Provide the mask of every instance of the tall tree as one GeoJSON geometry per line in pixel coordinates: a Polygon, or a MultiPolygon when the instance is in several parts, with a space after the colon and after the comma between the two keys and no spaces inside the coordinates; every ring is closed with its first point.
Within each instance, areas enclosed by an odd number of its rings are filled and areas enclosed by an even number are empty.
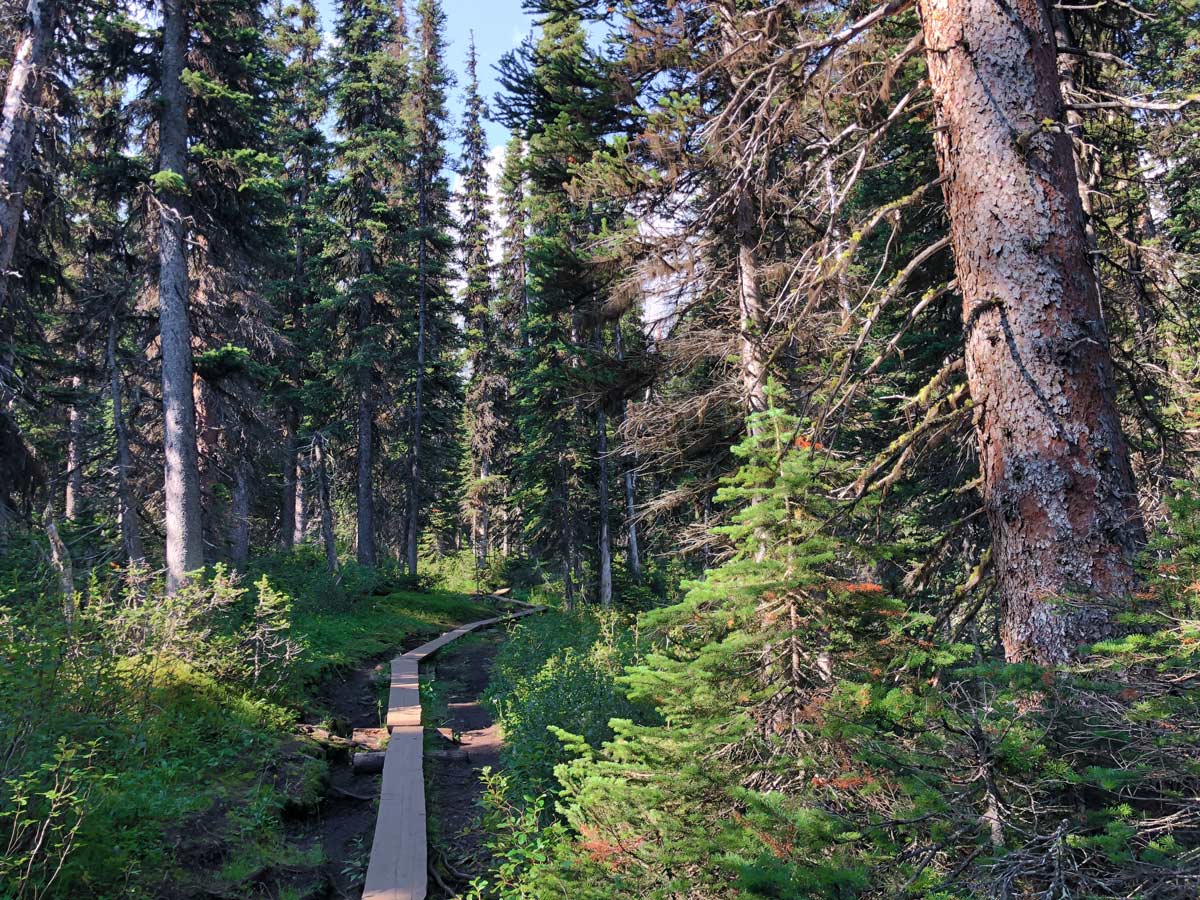
{"type": "Polygon", "coordinates": [[[12,62],[8,70],[3,105],[0,111],[0,314],[8,307],[9,280],[24,203],[24,194],[28,185],[26,168],[30,160],[48,63],[51,56],[60,5],[54,0],[27,0],[23,18],[14,37],[12,62]]]}
{"type": "Polygon", "coordinates": [[[159,166],[154,180],[159,218],[159,313],[163,406],[164,482],[167,578],[169,591],[177,591],[189,573],[203,567],[204,561],[193,381],[193,358],[188,309],[189,286],[184,202],[187,190],[187,100],[182,78],[188,46],[189,29],[183,0],[163,0],[159,133],[159,166]]]}
{"type": "Polygon", "coordinates": [[[439,0],[419,0],[416,7],[418,52],[411,79],[407,106],[413,156],[409,191],[417,214],[412,238],[416,304],[416,341],[409,428],[406,557],[409,574],[417,575],[421,526],[428,514],[424,449],[429,425],[431,370],[444,380],[447,375],[443,355],[449,352],[448,267],[451,242],[449,235],[449,187],[443,172],[446,160],[447,91],[453,81],[445,66],[445,16],[439,0]]]}
{"type": "Polygon", "coordinates": [[[394,4],[383,0],[355,0],[343,4],[337,28],[340,43],[335,62],[339,75],[336,97],[339,138],[338,165],[342,175],[338,188],[338,212],[344,233],[335,250],[339,274],[346,280],[341,300],[354,335],[347,362],[347,372],[353,384],[356,438],[357,561],[372,566],[377,562],[376,481],[377,414],[380,393],[387,387],[380,378],[388,355],[383,327],[396,313],[395,302],[400,293],[399,270],[401,249],[397,235],[407,224],[400,183],[407,166],[406,124],[399,115],[408,75],[404,55],[397,52],[401,19],[394,4]]]}
{"type": "Polygon", "coordinates": [[[297,7],[276,0],[273,48],[284,60],[283,91],[274,112],[273,130],[280,147],[285,179],[284,188],[288,205],[288,226],[291,238],[291,260],[285,288],[287,334],[297,351],[286,367],[290,369],[283,399],[283,417],[287,431],[283,465],[283,493],[280,520],[280,538],[284,548],[303,542],[307,531],[306,469],[304,447],[312,438],[303,434],[305,362],[317,336],[306,314],[317,292],[315,229],[320,216],[318,205],[324,198],[325,169],[330,151],[320,125],[327,110],[326,81],[330,73],[327,61],[320,53],[322,35],[316,7],[306,0],[297,7]]]}
{"type": "Polygon", "coordinates": [[[1113,369],[1091,261],[1057,67],[1053,21],[1042,5],[1008,7],[992,0],[955,0],[943,5],[922,0],[920,7],[930,79],[939,122],[935,136],[963,304],[967,377],[978,412],[976,425],[985,505],[992,530],[1003,612],[1003,640],[1008,659],[1056,663],[1071,659],[1077,646],[1107,635],[1113,620],[1112,605],[1128,597],[1135,585],[1134,558],[1144,538],[1129,456],[1116,407],[1113,369]]]}
{"type": "Polygon", "coordinates": [[[470,444],[471,482],[468,488],[468,511],[472,521],[472,542],[478,566],[485,565],[491,549],[494,482],[494,466],[503,432],[500,407],[506,386],[503,376],[497,370],[498,334],[494,321],[495,294],[491,261],[491,222],[487,143],[483,125],[487,107],[479,91],[476,48],[472,31],[467,63],[467,83],[463,134],[462,189],[460,201],[463,219],[460,228],[460,252],[465,283],[463,302],[466,318],[467,365],[471,368],[466,400],[468,440],[470,444]]]}

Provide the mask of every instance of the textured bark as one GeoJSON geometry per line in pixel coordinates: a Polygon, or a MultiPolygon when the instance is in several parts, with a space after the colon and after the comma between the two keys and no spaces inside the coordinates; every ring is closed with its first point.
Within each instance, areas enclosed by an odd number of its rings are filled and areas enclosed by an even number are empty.
{"type": "MultiPolygon", "coordinates": [[[[376,563],[376,537],[374,503],[374,407],[372,362],[360,366],[357,374],[359,397],[357,432],[357,511],[356,556],[358,563],[373,567],[376,563]]],[[[360,337],[365,340],[373,320],[373,298],[369,292],[362,290],[358,303],[358,329],[360,337]]],[[[359,272],[367,275],[371,270],[369,252],[364,250],[359,272]]],[[[365,247],[365,237],[360,235],[360,240],[365,247]]]]}
{"type": "Polygon", "coordinates": [[[250,477],[249,464],[243,459],[237,461],[231,501],[229,549],[231,565],[237,569],[244,569],[249,559],[250,541],[249,515],[250,511],[250,477]]]}
{"type": "Polygon", "coordinates": [[[10,271],[15,251],[17,235],[24,210],[24,195],[29,182],[27,172],[36,133],[36,110],[40,104],[44,80],[40,76],[50,56],[58,13],[58,4],[49,0],[27,0],[23,25],[15,40],[13,60],[8,75],[0,121],[0,310],[7,309],[10,271]]]}
{"type": "Polygon", "coordinates": [[[336,575],[339,568],[333,521],[330,493],[330,487],[323,435],[315,435],[313,442],[313,463],[317,473],[322,541],[324,546],[328,570],[336,575]]]}
{"type": "Polygon", "coordinates": [[[306,486],[307,469],[303,455],[297,452],[294,461],[294,498],[292,519],[287,525],[291,532],[291,546],[297,546],[306,542],[308,533],[308,494],[306,486]]]}
{"type": "MultiPolygon", "coordinates": [[[[83,431],[84,419],[82,408],[83,399],[80,395],[83,387],[83,378],[78,374],[74,374],[71,381],[72,399],[69,410],[66,484],[64,502],[64,519],[73,522],[78,519],[81,510],[83,489],[84,439],[83,431]]],[[[79,363],[81,354],[77,354],[77,364],[79,363]]]]}
{"type": "Polygon", "coordinates": [[[632,463],[625,468],[624,475],[624,487],[626,512],[627,546],[628,564],[630,573],[636,580],[641,578],[641,563],[636,513],[636,475],[632,463]]]}
{"type": "MultiPolygon", "coordinates": [[[[486,489],[484,490],[476,516],[474,542],[476,561],[478,568],[485,567],[490,554],[491,534],[491,522],[490,509],[486,489]]],[[[490,460],[486,454],[480,458],[480,478],[486,482],[490,475],[490,460]]]]}
{"type": "MultiPolygon", "coordinates": [[[[168,591],[175,592],[188,574],[204,566],[204,559],[193,387],[193,361],[188,310],[188,271],[182,198],[170,190],[159,191],[159,313],[161,338],[165,475],[166,554],[168,591]]],[[[181,78],[189,34],[182,0],[163,0],[163,33],[159,171],[186,177],[187,130],[185,93],[181,78]]]]}
{"type": "Polygon", "coordinates": [[[744,196],[739,205],[737,228],[738,250],[737,262],[739,318],[739,338],[741,349],[741,373],[745,398],[749,412],[760,412],[766,408],[766,362],[761,343],[765,318],[760,292],[760,278],[756,255],[755,218],[752,201],[744,196]]]}
{"type": "Polygon", "coordinates": [[[610,527],[609,474],[608,444],[606,415],[602,407],[597,411],[596,418],[598,466],[598,511],[599,517],[598,542],[598,601],[604,606],[610,606],[613,598],[612,587],[612,559],[610,527]]]}
{"type": "Polygon", "coordinates": [[[283,488],[280,518],[280,544],[285,551],[296,545],[295,521],[297,512],[297,493],[299,469],[299,457],[294,422],[294,410],[289,410],[288,415],[289,420],[286,430],[284,460],[282,468],[283,478],[283,488]]]}
{"type": "Polygon", "coordinates": [[[133,463],[123,411],[120,371],[117,362],[116,348],[117,336],[117,324],[115,318],[110,324],[107,347],[107,361],[116,448],[115,472],[118,522],[121,533],[123,550],[128,561],[137,565],[146,561],[138,527],[136,506],[130,482],[130,476],[133,471],[133,463]]]}
{"type": "Polygon", "coordinates": [[[1008,658],[1054,664],[1070,659],[1078,645],[1105,636],[1112,628],[1108,601],[1120,602],[1135,584],[1133,559],[1144,537],[1129,460],[1115,405],[1112,364],[1091,266],[1070,137],[1065,131],[1052,22],[1046,7],[1034,0],[1003,4],[995,0],[919,0],[938,127],[935,137],[964,307],[967,377],[977,411],[976,428],[985,504],[992,531],[1003,613],[1002,636],[1008,658]]]}
{"type": "Polygon", "coordinates": [[[428,288],[426,272],[428,247],[425,233],[429,218],[426,173],[419,172],[418,224],[419,232],[417,269],[418,315],[417,353],[410,444],[410,466],[408,490],[407,564],[409,574],[415,576],[418,570],[418,560],[421,490],[421,460],[423,417],[423,395],[427,350],[428,288]]]}
{"type": "Polygon", "coordinates": [[[564,588],[564,605],[569,612],[575,608],[575,585],[573,574],[575,551],[575,538],[570,499],[570,489],[568,481],[565,460],[560,451],[559,456],[559,480],[555,487],[563,514],[562,543],[562,557],[564,588]]]}

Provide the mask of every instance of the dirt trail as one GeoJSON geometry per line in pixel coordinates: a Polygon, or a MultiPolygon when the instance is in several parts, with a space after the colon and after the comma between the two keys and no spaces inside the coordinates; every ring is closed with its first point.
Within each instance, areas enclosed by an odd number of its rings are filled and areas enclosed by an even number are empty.
{"type": "MultiPolygon", "coordinates": [[[[438,743],[439,751],[426,759],[425,771],[429,795],[427,806],[438,811],[431,818],[432,853],[464,875],[475,877],[486,872],[488,859],[480,825],[481,771],[485,766],[498,767],[502,741],[499,727],[479,698],[487,688],[495,656],[504,637],[503,631],[487,631],[442,651],[435,659],[432,673],[439,685],[439,691],[446,704],[444,711],[436,711],[432,724],[452,731],[459,740],[457,745],[444,740],[438,743]]],[[[435,884],[431,884],[430,897],[444,896],[435,884]]],[[[452,879],[443,875],[452,885],[459,879],[452,879]]]]}
{"type": "MultiPolygon", "coordinates": [[[[349,747],[332,751],[328,757],[329,779],[323,802],[311,816],[296,822],[289,843],[299,846],[312,846],[319,842],[324,852],[322,874],[329,889],[327,896],[334,898],[359,898],[376,818],[375,800],[379,794],[381,782],[380,775],[355,775],[352,770],[349,747]]],[[[381,713],[381,696],[379,684],[386,681],[389,660],[395,653],[389,652],[327,683],[314,706],[339,737],[349,737],[355,728],[379,728],[381,713]]]]}

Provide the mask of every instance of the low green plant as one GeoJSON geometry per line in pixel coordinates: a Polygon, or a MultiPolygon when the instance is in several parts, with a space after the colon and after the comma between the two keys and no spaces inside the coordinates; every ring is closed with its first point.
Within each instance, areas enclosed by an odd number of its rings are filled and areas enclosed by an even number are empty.
{"type": "Polygon", "coordinates": [[[524,619],[511,630],[494,663],[491,682],[484,696],[506,735],[502,758],[508,781],[519,796],[538,795],[554,787],[554,766],[568,758],[562,744],[550,729],[563,728],[581,734],[597,745],[611,737],[610,719],[643,717],[645,709],[629,702],[615,682],[626,666],[637,659],[636,631],[627,618],[617,613],[588,610],[572,613],[553,611],[524,619]]]}
{"type": "Polygon", "coordinates": [[[483,896],[555,898],[746,898],[982,900],[993,897],[1194,897],[1200,814],[1200,678],[1200,491],[1192,484],[1177,484],[1171,522],[1148,556],[1146,590],[1129,600],[1122,635],[1096,644],[1077,664],[1056,669],[1004,662],[1000,648],[984,639],[953,640],[952,631],[862,574],[872,564],[850,539],[858,523],[836,501],[854,478],[829,454],[801,439],[802,423],[774,408],[754,418],[738,453],[743,465],[717,496],[735,509],[730,526],[719,530],[736,550],[726,562],[690,584],[683,602],[645,614],[639,621],[649,648],[624,661],[613,688],[620,702],[651,707],[653,714],[610,718],[601,732],[567,724],[574,712],[539,675],[567,684],[588,669],[577,643],[546,622],[540,642],[531,633],[504,680],[514,707],[498,707],[517,729],[557,718],[557,750],[522,736],[537,753],[531,762],[516,758],[496,828],[501,851],[532,830],[527,807],[554,811],[552,841],[538,857],[509,851],[504,875],[482,888],[483,896]],[[545,763],[557,759],[553,779],[546,778],[545,763]]]}

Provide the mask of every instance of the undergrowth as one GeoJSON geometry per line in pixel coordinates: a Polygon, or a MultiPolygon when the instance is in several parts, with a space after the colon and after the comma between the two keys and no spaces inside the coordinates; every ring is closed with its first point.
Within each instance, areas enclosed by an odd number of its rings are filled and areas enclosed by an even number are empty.
{"type": "Polygon", "coordinates": [[[0,572],[24,566],[24,574],[0,586],[0,843],[0,897],[7,899],[245,896],[247,891],[306,896],[306,891],[288,883],[297,872],[320,864],[319,853],[300,853],[286,841],[286,817],[312,810],[322,797],[326,765],[316,745],[292,733],[301,713],[316,717],[317,687],[340,670],[485,614],[479,606],[450,591],[416,591],[404,580],[347,564],[337,582],[325,573],[320,557],[309,548],[262,558],[244,579],[217,568],[201,583],[168,600],[152,578],[113,571],[81,591],[73,624],[64,621],[61,599],[53,597],[32,547],[13,547],[0,572]]]}
{"type": "Polygon", "coordinates": [[[506,649],[492,697],[510,738],[504,773],[488,774],[486,800],[494,870],[476,883],[471,897],[551,900],[774,898],[914,900],[1195,898],[1200,879],[1200,607],[1200,490],[1193,482],[1175,485],[1172,520],[1147,553],[1144,591],[1124,601],[1123,635],[1080,650],[1079,662],[1056,669],[1004,662],[1001,649],[980,629],[954,629],[860,574],[869,561],[849,539],[854,523],[832,530],[835,491],[854,479],[824,454],[792,442],[796,421],[773,409],[759,418],[738,452],[744,464],[717,496],[737,510],[721,533],[738,552],[689,586],[684,600],[641,617],[642,639],[626,645],[606,639],[603,621],[553,616],[521,627],[506,649]]]}

